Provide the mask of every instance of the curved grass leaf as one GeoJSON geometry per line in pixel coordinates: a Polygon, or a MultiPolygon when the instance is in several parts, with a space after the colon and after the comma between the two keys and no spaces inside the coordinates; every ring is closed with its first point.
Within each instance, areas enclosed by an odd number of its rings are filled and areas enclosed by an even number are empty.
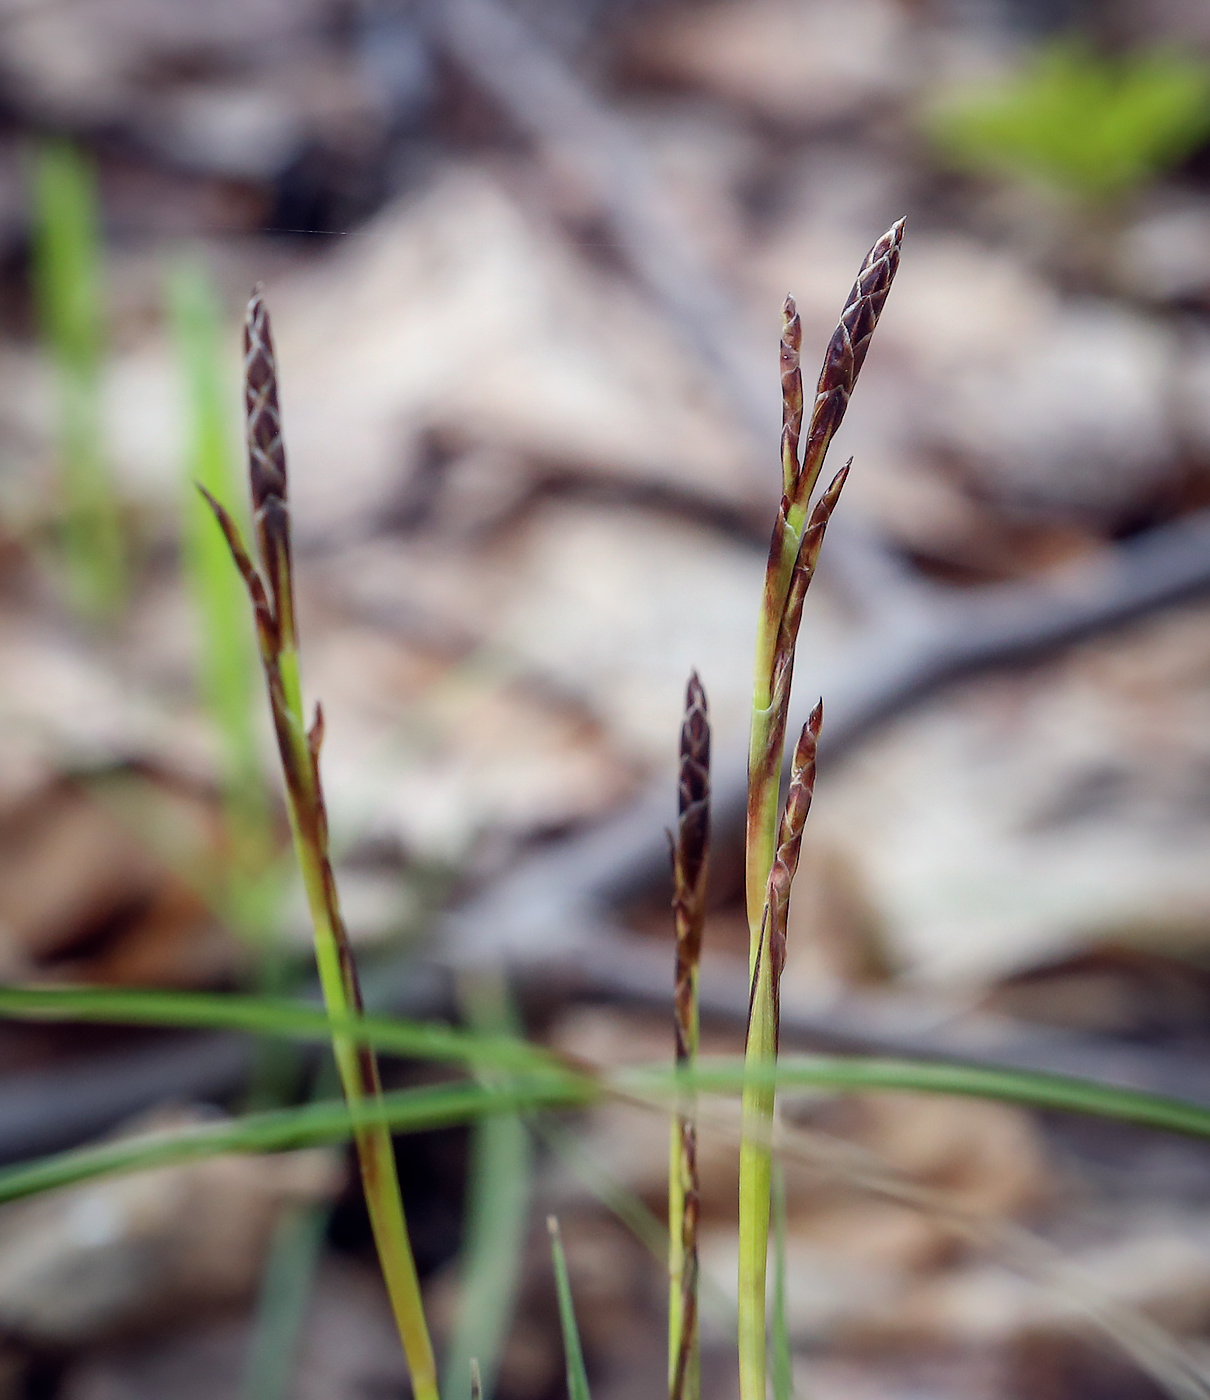
{"type": "MultiPolygon", "coordinates": [[[[1029,1107],[1082,1113],[1210,1139],[1210,1108],[1180,1099],[1064,1075],[978,1065],[847,1056],[783,1056],[775,1067],[751,1069],[738,1057],[702,1058],[693,1072],[676,1072],[664,1063],[630,1067],[595,1082],[541,1047],[510,1037],[477,1035],[436,1024],[369,1017],[354,1024],[335,1023],[350,1038],[388,1053],[543,1075],[544,1092],[557,1082],[583,1101],[603,1092],[667,1101],[686,1085],[703,1093],[733,1094],[742,1090],[746,1078],[770,1082],[783,1089],[814,1088],[837,1093],[908,1091],[989,1098],[1029,1107]]],[[[37,1020],[80,1021],[233,1030],[326,1042],[334,1024],[323,1011],[262,998],[196,993],[165,993],[85,988],[0,987],[0,1016],[37,1020]]],[[[502,1087],[478,1087],[485,1102],[506,1093],[518,1093],[511,1106],[524,1108],[536,1103],[512,1083],[502,1087]]],[[[283,1111],[283,1125],[291,1114],[315,1114],[322,1106],[283,1111]]],[[[269,1150],[285,1144],[251,1144],[242,1150],[269,1150]]],[[[342,1137],[342,1128],[315,1140],[328,1141],[342,1137]]],[[[238,1144],[210,1150],[241,1150],[238,1144]]]]}
{"type": "MultiPolygon", "coordinates": [[[[461,1287],[457,1317],[446,1355],[441,1390],[444,1400],[470,1400],[471,1362],[478,1362],[480,1395],[491,1400],[503,1351],[511,1326],[522,1275],[525,1243],[528,1232],[533,1153],[530,1135],[520,1114],[500,1114],[483,1117],[472,1128],[465,1214],[466,1223],[460,1261],[461,1287]]],[[[468,1023],[481,1033],[505,1033],[519,1030],[519,1020],[502,971],[497,968],[464,975],[460,980],[460,1001],[468,1023]]],[[[497,1072],[479,1069],[484,1082],[499,1081],[497,1072]]]]}
{"type": "Polygon", "coordinates": [[[72,1021],[245,1032],[327,1043],[335,1030],[385,1053],[427,1060],[476,1064],[514,1071],[563,1067],[550,1052],[513,1036],[475,1034],[436,1023],[367,1016],[352,1024],[328,1016],[323,1010],[271,998],[224,994],[169,992],[77,987],[56,988],[0,986],[0,1017],[27,1020],[72,1021]]]}
{"type": "Polygon", "coordinates": [[[590,1100],[596,1092],[590,1082],[552,1074],[542,1078],[519,1079],[502,1086],[465,1083],[420,1088],[385,1095],[379,1104],[360,1107],[355,1116],[343,1102],[324,1102],[106,1142],[0,1170],[0,1203],[107,1175],[155,1168],[231,1153],[275,1152],[343,1141],[352,1135],[354,1123],[384,1124],[396,1133],[412,1133],[469,1122],[488,1114],[534,1108],[578,1106],[590,1100]]]}
{"type": "Polygon", "coordinates": [[[565,1353],[568,1400],[591,1400],[590,1392],[561,1235],[556,1217],[550,1215],[547,1222],[550,1235],[561,1328],[565,1353]]]}

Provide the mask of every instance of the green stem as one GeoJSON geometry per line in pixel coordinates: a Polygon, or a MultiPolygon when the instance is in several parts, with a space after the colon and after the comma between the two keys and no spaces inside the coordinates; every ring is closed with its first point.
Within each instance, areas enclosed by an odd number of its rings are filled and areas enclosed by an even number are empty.
{"type": "MultiPolygon", "coordinates": [[[[366,1121],[359,1110],[382,1099],[376,1057],[346,1033],[333,1033],[332,1046],[342,1086],[353,1117],[355,1142],[367,1207],[386,1287],[408,1364],[415,1400],[438,1400],[437,1365],[423,1309],[422,1293],[408,1234],[389,1127],[380,1121],[366,1121]]],[[[358,1018],[362,1011],[347,947],[347,932],[337,925],[339,914],[328,856],[314,814],[323,811],[311,752],[303,721],[297,649],[286,641],[278,657],[294,773],[308,776],[307,789],[299,793],[290,782],[286,784],[292,834],[313,926],[317,966],[325,1005],[330,1015],[345,1021],[358,1018]],[[304,806],[313,820],[304,819],[304,806]]],[[[284,637],[292,640],[292,617],[285,618],[284,637]]]]}
{"type": "Polygon", "coordinates": [[[772,967],[768,947],[761,944],[745,1052],[745,1069],[757,1072],[745,1081],[742,1094],[742,1138],[740,1150],[738,1304],[738,1327],[741,1400],[766,1400],[766,1284],[772,1163],[770,1142],[775,1104],[776,1080],[768,1071],[777,1067],[777,1029],[774,1011],[772,967]]]}

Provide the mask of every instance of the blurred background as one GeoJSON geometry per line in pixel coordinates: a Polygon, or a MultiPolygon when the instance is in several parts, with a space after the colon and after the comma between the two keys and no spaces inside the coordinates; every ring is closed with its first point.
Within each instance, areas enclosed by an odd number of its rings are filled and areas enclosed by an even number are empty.
{"type": "MultiPolygon", "coordinates": [[[[671,942],[665,845],[684,681],[699,669],[715,723],[717,831],[703,993],[707,1049],[737,1049],[747,1002],[739,834],[754,622],[779,479],[777,350],[783,297],[797,297],[810,379],[867,247],[906,214],[903,263],[832,459],[855,461],[805,617],[795,704],[825,696],[824,756],[791,918],[783,1044],[962,1057],[1074,1072],[1205,1099],[1210,1020],[1210,6],[1186,0],[3,0],[0,24],[0,966],[4,979],[309,993],[308,929],[290,866],[245,610],[192,481],[241,507],[239,318],[251,285],[264,282],[277,337],[296,536],[306,690],[326,708],[324,771],[341,889],[372,1003],[404,1013],[507,1024],[603,1064],[670,1055],[671,942]]],[[[787,1167],[787,1308],[799,1397],[1151,1398],[1189,1361],[1210,1366],[1210,1152],[1173,1138],[968,1101],[801,1098],[785,1106],[811,1150],[787,1167]],[[1108,1344],[1144,1329],[1148,1368],[1108,1344]]],[[[339,1152],[169,1169],[0,1209],[1,1400],[320,1400],[402,1396],[407,1388],[356,1193],[339,1152]]],[[[660,1212],[668,1145],[662,1119],[613,1106],[568,1121],[522,1124],[508,1183],[520,1270],[504,1283],[500,1400],[552,1400],[564,1391],[543,1216],[561,1212],[596,1400],[630,1400],[664,1385],[660,1212]]],[[[323,1067],[226,1036],[0,1024],[0,1161],[16,1161],[120,1131],[325,1093],[323,1067]]],[[[456,1359],[466,1180],[487,1148],[455,1131],[401,1142],[401,1171],[439,1340],[456,1359]]],[[[725,1131],[704,1143],[705,1400],[734,1393],[735,1152],[725,1131]]]]}

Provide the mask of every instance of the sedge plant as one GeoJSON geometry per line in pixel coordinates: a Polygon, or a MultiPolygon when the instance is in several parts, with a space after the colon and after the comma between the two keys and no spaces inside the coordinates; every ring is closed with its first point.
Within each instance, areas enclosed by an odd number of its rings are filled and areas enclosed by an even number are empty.
{"type": "MultiPolygon", "coordinates": [[[[324,719],[317,705],[311,726],[305,723],[300,675],[285,454],[278,395],[276,362],[268,313],[259,289],[252,295],[245,322],[244,349],[246,429],[257,563],[253,562],[235,520],[214,496],[201,487],[221,527],[251,601],[285,787],[290,824],[314,930],[314,946],[322,991],[329,1013],[342,1020],[356,1020],[363,1012],[359,983],[330,861],[327,813],[318,769],[324,719]]],[[[332,1048],[354,1126],[354,1138],[373,1235],[417,1400],[438,1400],[436,1365],[402,1203],[389,1126],[365,1110],[381,1102],[382,1088],[376,1055],[343,1032],[333,1033],[332,1048]]]]}
{"type": "MultiPolygon", "coordinates": [[[[198,626],[197,674],[200,693],[220,746],[221,808],[216,859],[209,862],[204,894],[226,923],[249,946],[253,984],[270,993],[284,991],[287,969],[280,936],[287,870],[278,823],[261,764],[257,716],[260,664],[243,586],[231,562],[224,536],[196,486],[201,484],[216,500],[236,501],[238,482],[237,455],[218,299],[201,257],[182,258],[171,267],[166,290],[185,398],[186,490],[182,504],[182,567],[198,626]]],[[[330,1213],[327,1204],[306,1203],[286,1208],[275,1226],[263,1272],[242,1385],[243,1400],[281,1400],[289,1386],[306,1309],[330,1213]]],[[[277,1107],[289,1102],[302,1077],[303,1062],[292,1046],[264,1038],[258,1040],[247,1107],[277,1107]]],[[[316,1080],[315,1091],[329,1075],[330,1064],[316,1080]]]]}
{"type": "MultiPolygon", "coordinates": [[[[709,731],[705,696],[695,676],[690,681],[681,740],[679,819],[673,845],[676,939],[676,1062],[599,1070],[527,1043],[514,1032],[499,985],[468,998],[469,1029],[365,1015],[333,877],[319,767],[322,719],[305,726],[299,669],[285,463],[272,341],[263,300],[254,294],[245,327],[246,405],[256,563],[229,511],[202,484],[249,597],[284,777],[288,811],[312,918],[325,1011],[264,995],[144,992],[125,989],[0,987],[0,1017],[237,1031],[332,1045],[343,1092],[341,1101],[300,1104],[103,1143],[0,1170],[0,1203],[100,1177],[236,1152],[276,1151],[351,1139],[356,1149],[374,1236],[418,1400],[437,1400],[435,1369],[395,1171],[391,1135],[467,1123],[481,1127],[480,1208],[503,1209],[490,1199],[494,1163],[512,1162],[509,1214],[523,1215],[529,1164],[519,1120],[617,1098],[671,1113],[669,1400],[697,1396],[697,1101],[708,1095],[741,1096],[739,1340],[742,1400],[764,1400],[771,1340],[775,1400],[791,1400],[792,1382],[785,1314],[784,1205],[773,1171],[773,1118],[777,1091],[791,1088],[843,1093],[908,1091],[969,1096],[1094,1115],[1210,1140],[1210,1108],[1072,1077],[977,1065],[778,1053],[779,989],[789,895],[812,791],[822,712],[817,706],[795,746],[784,803],[780,795],[791,675],[800,613],[845,472],[811,506],[827,448],[843,416],[898,262],[902,224],[896,224],[868,254],[829,346],[805,435],[798,317],[787,301],[782,342],[783,488],[762,599],[749,770],[746,891],[751,938],[749,1031],[743,1059],[698,1056],[697,992],[709,830],[709,731]],[[446,1064],[465,1077],[391,1094],[381,1090],[378,1052],[446,1064]],[[776,1255],[772,1328],[764,1305],[772,1204],[776,1255]]],[[[491,1326],[470,1329],[456,1353],[459,1370],[471,1348],[496,1356],[514,1281],[502,1268],[521,1236],[500,1212],[477,1226],[491,1326]]],[[[569,1400],[588,1400],[588,1384],[558,1227],[552,1226],[552,1251],[567,1360],[569,1400]]],[[[299,1236],[283,1274],[317,1243],[299,1236]]],[[[473,1400],[483,1391],[477,1368],[467,1363],[473,1400]]],[[[282,1315],[296,1317],[295,1301],[285,1298],[282,1315]]]]}
{"type": "MultiPolygon", "coordinates": [[[[812,499],[830,442],[842,420],[898,264],[903,228],[901,219],[873,246],[863,263],[827,349],[803,443],[804,401],[801,368],[801,322],[791,298],[785,303],[781,352],[783,419],[781,446],[783,491],[773,531],[758,623],[749,759],[745,867],[745,887],[750,939],[750,997],[745,1061],[756,1071],[774,1064],[778,1055],[780,978],[784,957],[789,894],[814,783],[816,749],[823,707],[815,708],[796,745],[785,806],[780,804],[790,694],[799,624],[826,530],[849,470],[845,466],[812,508],[812,499]]],[[[766,1400],[766,1292],[772,1165],[770,1148],[775,1090],[770,1079],[754,1077],[743,1093],[744,1134],[740,1158],[738,1321],[741,1400],[766,1400]]]]}

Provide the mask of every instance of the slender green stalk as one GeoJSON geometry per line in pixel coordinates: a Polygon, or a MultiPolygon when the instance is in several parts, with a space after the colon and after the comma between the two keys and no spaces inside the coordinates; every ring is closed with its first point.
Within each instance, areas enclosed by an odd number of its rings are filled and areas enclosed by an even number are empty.
{"type": "MultiPolygon", "coordinates": [[[[520,1115],[497,1114],[479,1120],[472,1129],[464,1243],[460,1262],[462,1287],[457,1317],[445,1362],[442,1390],[446,1400],[465,1394],[472,1360],[479,1371],[481,1393],[491,1400],[520,1285],[528,1225],[533,1157],[531,1136],[520,1115]]],[[[518,1019],[503,972],[495,969],[459,977],[459,998],[467,1023],[476,1031],[492,1035],[519,1033],[518,1019]]],[[[498,1081],[498,1072],[481,1070],[479,1075],[498,1081]]]]}
{"type": "MultiPolygon", "coordinates": [[[[741,1393],[754,1394],[757,1383],[764,1395],[767,1344],[765,1298],[772,1162],[771,1139],[775,1105],[776,1082],[754,1074],[744,1088],[742,1102],[743,1134],[740,1150],[740,1204],[738,1309],[741,1393]]],[[[814,787],[817,743],[822,721],[822,705],[817,705],[802,731],[792,762],[790,783],[773,865],[769,875],[751,996],[745,1063],[754,1071],[776,1063],[779,1048],[780,978],[784,963],[789,896],[814,787]]]]}
{"type": "MultiPolygon", "coordinates": [[[[319,706],[309,730],[305,724],[300,679],[284,449],[277,389],[276,365],[267,310],[258,289],[252,296],[245,325],[245,400],[254,529],[260,570],[253,564],[232,517],[203,487],[250,595],[285,782],[288,812],[313,926],[317,966],[326,1007],[337,1019],[356,1020],[363,1010],[355,966],[330,863],[327,816],[317,765],[324,731],[319,706]]],[[[333,1052],[355,1124],[354,1137],[373,1234],[417,1400],[438,1400],[436,1366],[403,1210],[389,1127],[361,1111],[382,1097],[376,1056],[342,1032],[332,1036],[333,1052]]]]}
{"type": "MultiPolygon", "coordinates": [[[[688,683],[680,743],[677,834],[672,846],[676,948],[674,991],[675,1059],[677,1071],[692,1071],[696,1061],[699,1035],[698,983],[703,934],[709,846],[709,799],[710,732],[706,695],[695,672],[688,683]]],[[[700,1208],[695,1095],[686,1089],[680,1097],[671,1128],[668,1219],[669,1241],[669,1340],[668,1359],[670,1400],[696,1400],[701,1390],[698,1333],[699,1274],[697,1241],[700,1208]]]]}
{"type": "Polygon", "coordinates": [[[553,1215],[548,1217],[547,1225],[551,1240],[552,1257],[565,1355],[568,1400],[591,1400],[582,1348],[558,1220],[553,1215]]]}
{"type": "Polygon", "coordinates": [[[289,1391],[297,1359],[297,1347],[330,1214],[329,1205],[308,1203],[286,1208],[276,1225],[262,1278],[253,1331],[252,1346],[242,1383],[242,1400],[283,1400],[289,1391]]]}
{"type": "Polygon", "coordinates": [[[42,335],[55,364],[57,383],[60,535],[59,550],[68,600],[82,618],[92,623],[108,622],[120,611],[128,591],[127,566],[119,500],[103,451],[102,372],[104,350],[101,248],[95,179],[91,168],[74,148],[65,143],[46,143],[36,155],[33,183],[34,226],[33,247],[34,290],[42,335]]]}
{"type": "MultiPolygon", "coordinates": [[[[812,510],[811,501],[830,442],[841,422],[898,264],[903,225],[900,220],[876,243],[864,261],[825,354],[800,462],[804,404],[800,359],[802,327],[792,299],[786,298],[780,356],[783,399],[782,452],[783,493],[772,536],[758,626],[749,757],[745,881],[750,940],[750,1002],[746,1058],[753,1069],[776,1060],[779,1028],[778,984],[784,951],[784,905],[789,895],[771,884],[788,832],[778,812],[790,694],[801,611],[828,524],[849,468],[838,474],[812,510]]],[[[767,1400],[766,1286],[771,1176],[770,1138],[774,1108],[773,1087],[754,1079],[744,1093],[744,1130],[740,1166],[739,1277],[739,1355],[741,1400],[767,1400]]],[[[818,711],[810,738],[812,775],[818,711]]],[[[795,862],[801,829],[793,836],[795,862]]]]}
{"type": "Polygon", "coordinates": [[[772,1210],[774,1250],[774,1293],[771,1329],[772,1375],[773,1400],[793,1400],[793,1366],[786,1312],[787,1302],[787,1272],[786,1249],[787,1219],[785,1177],[784,1167],[779,1163],[775,1168],[773,1176],[772,1210]]]}

